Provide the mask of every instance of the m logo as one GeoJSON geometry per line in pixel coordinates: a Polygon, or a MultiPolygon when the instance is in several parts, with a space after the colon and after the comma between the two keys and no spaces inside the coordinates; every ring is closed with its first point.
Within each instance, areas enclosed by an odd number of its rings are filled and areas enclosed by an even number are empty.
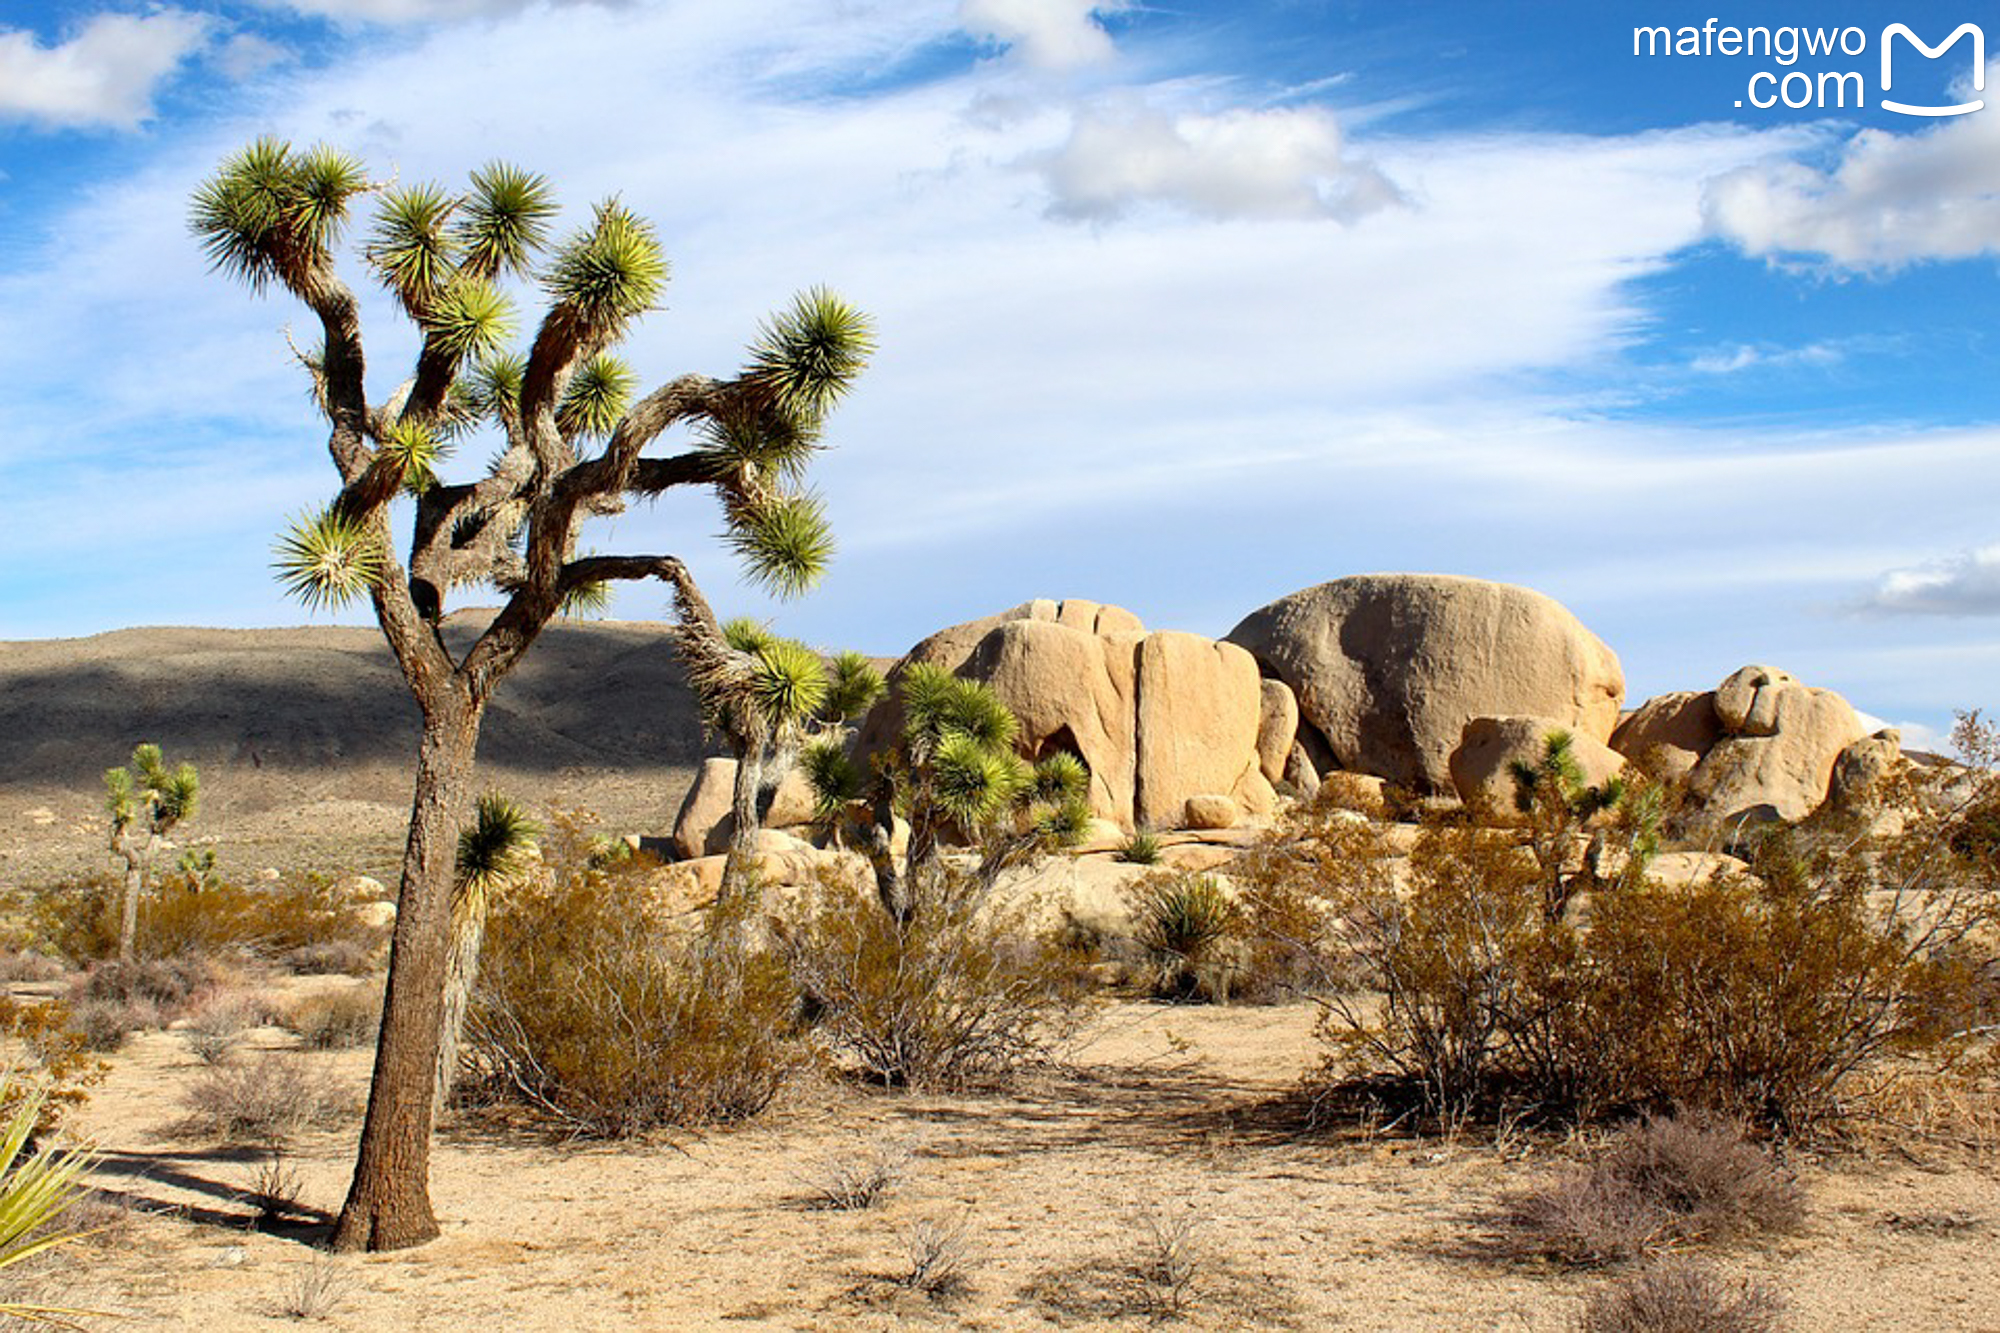
{"type": "MultiPolygon", "coordinates": [[[[1983,93],[1985,69],[1984,38],[1982,28],[1968,21],[1954,30],[1949,37],[1935,47],[1924,42],[1906,24],[1896,23],[1884,28],[1881,46],[1881,89],[1886,94],[1891,88],[1894,41],[1899,34],[1927,58],[1935,59],[1969,33],[1972,39],[1972,88],[1983,93]]],[[[1983,99],[1943,107],[1910,105],[1885,98],[1878,103],[1883,109],[1904,114],[1929,117],[1959,115],[1977,111],[1984,107],[1983,99]]]]}

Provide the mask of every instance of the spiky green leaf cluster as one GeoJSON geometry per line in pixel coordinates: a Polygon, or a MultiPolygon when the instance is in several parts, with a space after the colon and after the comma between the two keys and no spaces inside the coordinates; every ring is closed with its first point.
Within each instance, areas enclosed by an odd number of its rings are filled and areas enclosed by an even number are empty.
{"type": "Polygon", "coordinates": [[[330,509],[296,518],[275,545],[273,567],[282,586],[311,610],[339,607],[369,592],[383,577],[388,561],[379,539],[365,526],[330,509]]]}
{"type": "Polygon", "coordinates": [[[854,650],[843,650],[832,658],[827,697],[821,713],[822,719],[831,724],[844,723],[860,717],[884,692],[885,684],[882,676],[864,655],[854,650]]]}
{"type": "Polygon", "coordinates": [[[799,759],[800,768],[815,798],[814,819],[825,824],[837,819],[848,803],[859,797],[862,791],[862,775],[842,740],[834,737],[822,737],[807,744],[801,751],[799,759]]]}
{"type": "Polygon", "coordinates": [[[741,561],[750,580],[784,597],[796,596],[813,586],[823,575],[836,546],[822,501],[814,494],[778,497],[746,511],[733,515],[725,539],[741,561]]]}
{"type": "Polygon", "coordinates": [[[315,265],[326,262],[353,196],[368,188],[363,168],[357,159],[321,145],[298,153],[281,140],[265,136],[224,161],[216,175],[196,189],[189,223],[213,267],[261,291],[272,281],[297,282],[315,265]]]}
{"type": "Polygon", "coordinates": [[[670,268],[652,226],[613,199],[596,206],[593,224],[559,247],[541,282],[560,310],[598,338],[616,338],[633,318],[654,308],[666,284],[670,268]]]}
{"type": "Polygon", "coordinates": [[[134,748],[129,766],[105,770],[106,808],[116,833],[141,820],[152,834],[163,835],[179,822],[194,817],[199,801],[199,777],[195,765],[185,762],[168,769],[160,746],[144,742],[134,748]]]}
{"type": "Polygon", "coordinates": [[[461,270],[470,275],[491,279],[506,273],[526,276],[532,257],[547,245],[548,225],[558,211],[545,177],[497,161],[471,174],[472,189],[461,202],[453,236],[462,252],[461,270]]]}
{"type": "Polygon", "coordinates": [[[520,806],[498,792],[488,792],[479,798],[474,821],[461,831],[456,854],[455,876],[458,886],[485,891],[520,874],[530,861],[532,847],[541,830],[520,806]]]}
{"type": "Polygon", "coordinates": [[[763,716],[776,726],[796,728],[818,714],[825,699],[828,683],[824,662],[817,653],[792,639],[774,638],[756,650],[750,685],[756,707],[763,716]]]}
{"type": "Polygon", "coordinates": [[[976,828],[992,822],[1002,813],[1012,808],[1033,782],[1027,765],[1010,750],[991,746],[964,732],[950,731],[942,736],[930,761],[932,797],[941,813],[966,828],[976,828]]]}
{"type": "Polygon", "coordinates": [[[525,357],[517,354],[494,354],[481,359],[466,377],[465,383],[471,404],[479,416],[498,419],[509,409],[517,409],[527,364],[525,357]]]}
{"type": "MultiPolygon", "coordinates": [[[[86,1150],[57,1151],[45,1148],[30,1154],[27,1149],[43,1109],[45,1095],[37,1091],[22,1099],[0,1139],[0,1274],[45,1251],[81,1239],[81,1233],[61,1227],[61,1218],[83,1191],[78,1178],[95,1165],[95,1156],[86,1150]]],[[[80,1327],[72,1321],[92,1312],[18,1301],[0,1301],[0,1315],[69,1327],[80,1327]]],[[[7,1091],[7,1079],[0,1076],[0,1097],[7,1091]]]]}
{"type": "Polygon", "coordinates": [[[362,254],[387,287],[414,313],[423,311],[456,274],[452,241],[446,228],[457,202],[440,184],[427,182],[383,192],[374,227],[362,254]]]}
{"type": "Polygon", "coordinates": [[[614,595],[611,583],[604,581],[595,581],[577,585],[564,595],[557,612],[566,619],[600,619],[608,616],[613,606],[614,595]]]}
{"type": "Polygon", "coordinates": [[[696,447],[709,458],[709,471],[717,478],[733,477],[744,469],[777,484],[795,485],[803,479],[812,455],[820,448],[820,429],[783,414],[754,411],[749,404],[739,404],[699,421],[695,433],[696,447]]]}
{"type": "Polygon", "coordinates": [[[623,360],[608,353],[598,353],[585,361],[572,375],[557,411],[557,426],[565,439],[606,437],[613,431],[630,406],[639,378],[623,360]]]}
{"type": "Polygon", "coordinates": [[[905,740],[918,764],[953,734],[964,735],[987,749],[1012,748],[1020,724],[993,691],[978,682],[961,679],[936,664],[919,662],[906,667],[898,686],[905,713],[905,740]]]}
{"type": "Polygon", "coordinates": [[[405,420],[392,426],[380,445],[381,455],[399,470],[404,487],[413,494],[420,494],[437,483],[436,468],[452,451],[436,433],[421,423],[405,420]]]}
{"type": "Polygon", "coordinates": [[[822,286],[797,295],[789,308],[764,323],[752,347],[744,378],[764,391],[781,413],[805,423],[818,423],[847,391],[865,367],[875,345],[869,317],[822,286]]]}
{"type": "Polygon", "coordinates": [[[722,636],[727,645],[739,652],[755,654],[778,641],[778,637],[768,624],[747,616],[733,618],[721,625],[722,636]]]}

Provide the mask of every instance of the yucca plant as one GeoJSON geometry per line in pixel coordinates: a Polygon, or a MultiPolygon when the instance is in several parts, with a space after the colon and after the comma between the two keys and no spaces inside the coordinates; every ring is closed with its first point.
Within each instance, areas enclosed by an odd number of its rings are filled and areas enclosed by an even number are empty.
{"type": "Polygon", "coordinates": [[[435,1084],[434,1114],[443,1112],[458,1068],[458,1052],[471,992],[476,980],[486,924],[494,897],[516,882],[533,863],[539,828],[520,807],[498,792],[489,792],[480,798],[473,823],[460,833],[452,901],[451,938],[435,1084]]]}
{"type": "Polygon", "coordinates": [[[1152,958],[1156,971],[1156,991],[1175,1000],[1205,996],[1219,1001],[1228,998],[1227,977],[1216,967],[1219,947],[1237,933],[1240,915],[1236,904],[1220,881],[1211,875],[1151,875],[1139,881],[1131,891],[1136,937],[1152,958]]]}
{"type": "Polygon", "coordinates": [[[1134,832],[1117,851],[1116,858],[1119,862],[1150,866],[1158,864],[1162,854],[1162,847],[1159,837],[1152,831],[1142,829],[1134,832]]]}
{"type": "Polygon", "coordinates": [[[671,554],[580,554],[582,524],[621,512],[628,500],[684,487],[706,487],[719,501],[726,539],[752,579],[785,595],[805,590],[821,575],[834,547],[823,505],[803,484],[829,415],[873,350],[869,319],[823,288],[809,289],[760,327],[733,377],[682,374],[647,392],[614,351],[637,320],[660,305],[670,267],[653,227],[617,198],[603,202],[565,239],[551,236],[558,204],[543,177],[500,163],[473,172],[462,190],[428,182],[379,187],[352,155],[264,138],[227,159],[193,196],[191,226],[214,268],[260,292],[279,287],[307,306],[319,323],[319,342],[297,351],[326,424],[339,486],[321,513],[301,521],[279,542],[276,564],[283,583],[313,610],[366,599],[420,708],[423,727],[376,1074],[353,1183],[333,1239],[338,1249],[403,1247],[438,1234],[426,1183],[437,1055],[451,939],[454,847],[471,805],[471,762],[491,694],[556,614],[600,605],[613,580],[659,579],[674,590],[679,645],[697,680],[733,681],[741,664],[688,568],[671,554]],[[334,250],[361,202],[373,198],[373,218],[360,257],[421,337],[413,367],[386,400],[367,399],[359,302],[339,272],[334,250]],[[483,583],[502,594],[500,613],[461,651],[437,631],[453,590],[483,583]],[[484,428],[499,440],[486,465],[455,476],[445,470],[453,446],[484,428]],[[535,286],[544,309],[523,350],[514,350],[514,292],[535,286]],[[400,558],[389,528],[399,495],[415,493],[410,539],[400,558]]]}
{"type": "Polygon", "coordinates": [[[143,887],[144,872],[156,848],[170,830],[195,814],[199,796],[199,777],[194,765],[184,762],[169,770],[159,746],[144,742],[133,750],[130,768],[118,767],[105,771],[106,806],[111,822],[110,847],[126,863],[118,949],[120,963],[131,964],[135,957],[138,900],[143,887]]]}
{"type": "MultiPolygon", "coordinates": [[[[87,1149],[53,1150],[44,1148],[29,1152],[29,1145],[42,1111],[43,1097],[37,1091],[19,1101],[0,1141],[0,1273],[7,1273],[41,1253],[77,1240],[87,1233],[58,1229],[59,1219],[82,1192],[76,1179],[95,1164],[96,1156],[87,1149]]],[[[75,1321],[92,1311],[0,1300],[0,1316],[65,1327],[76,1327],[75,1321]]],[[[0,1103],[10,1100],[9,1079],[0,1074],[0,1103]]]]}

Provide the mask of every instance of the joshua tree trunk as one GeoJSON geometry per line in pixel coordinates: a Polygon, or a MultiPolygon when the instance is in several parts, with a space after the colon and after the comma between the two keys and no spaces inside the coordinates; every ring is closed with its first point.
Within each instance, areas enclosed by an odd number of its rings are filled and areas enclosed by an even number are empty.
{"type": "Polygon", "coordinates": [[[113,838],[113,849],[126,863],[122,903],[118,958],[122,964],[131,964],[135,957],[137,910],[142,887],[142,857],[133,846],[129,833],[121,832],[113,838]]]}
{"type": "Polygon", "coordinates": [[[378,1041],[375,1070],[354,1177],[332,1240],[335,1250],[384,1250],[419,1244],[439,1235],[428,1192],[435,1077],[441,1032],[457,837],[469,806],[473,759],[483,704],[454,691],[424,708],[425,722],[390,959],[389,983],[378,1041]]]}
{"type": "Polygon", "coordinates": [[[719,899],[730,904],[745,900],[754,890],[760,870],[756,848],[762,821],[759,797],[764,773],[765,737],[761,734],[748,734],[741,738],[732,790],[733,829],[719,899]]]}

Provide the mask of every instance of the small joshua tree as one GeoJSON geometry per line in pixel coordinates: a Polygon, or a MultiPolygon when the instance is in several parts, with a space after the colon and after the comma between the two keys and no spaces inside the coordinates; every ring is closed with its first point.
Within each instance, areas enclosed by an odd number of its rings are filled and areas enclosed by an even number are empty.
{"type": "Polygon", "coordinates": [[[741,617],[722,626],[722,638],[731,652],[709,654],[693,677],[709,723],[723,733],[737,762],[732,794],[733,832],[719,899],[733,905],[753,891],[757,876],[755,836],[767,817],[778,786],[796,760],[799,748],[807,739],[837,738],[845,724],[865,711],[883,689],[881,677],[861,654],[846,650],[828,661],[798,641],[779,637],[757,621],[741,617]]]}
{"type": "Polygon", "coordinates": [[[882,907],[904,922],[961,889],[976,899],[986,896],[1003,871],[1034,854],[1081,839],[1089,820],[1087,768],[1075,756],[1059,751],[1030,766],[1013,749],[1019,722],[992,691],[978,682],[960,679],[932,663],[907,666],[897,685],[906,721],[892,748],[876,757],[872,793],[866,793],[858,767],[835,737],[809,746],[804,765],[823,807],[838,806],[860,815],[860,842],[871,862],[882,907]],[[980,847],[979,860],[968,881],[957,886],[943,860],[944,840],[954,830],[980,847]],[[898,816],[910,825],[906,846],[898,854],[893,837],[898,816]]]}
{"type": "Polygon", "coordinates": [[[125,864],[118,956],[122,963],[133,962],[136,945],[137,909],[145,871],[155,850],[171,829],[196,813],[199,788],[197,769],[186,761],[169,771],[158,745],[147,743],[136,746],[129,767],[115,767],[105,771],[106,805],[111,822],[110,848],[125,864]]]}
{"type": "Polygon", "coordinates": [[[1509,768],[1516,787],[1516,805],[1527,820],[1528,846],[1539,868],[1545,912],[1551,921],[1560,917],[1582,880],[1593,879],[1606,854],[1607,838],[1602,827],[1595,831],[1581,868],[1572,869],[1574,840],[1597,816],[1611,811],[1629,839],[1625,878],[1636,879],[1657,849],[1661,801],[1657,788],[1614,777],[1596,786],[1589,785],[1575,756],[1573,734],[1559,728],[1545,734],[1542,756],[1534,763],[1517,760],[1509,768]]]}
{"type": "Polygon", "coordinates": [[[812,585],[829,559],[833,540],[820,503],[801,486],[827,414],[864,366],[871,344],[867,318],[822,289],[806,293],[762,328],[741,371],[728,380],[687,373],[638,398],[636,375],[612,353],[637,319],[657,306],[669,268],[652,227],[615,198],[601,203],[569,239],[550,244],[556,204],[543,178],[501,163],[474,172],[462,192],[431,183],[379,188],[349,154],[262,139],[227,160],[193,197],[192,226],[215,268],[260,292],[277,285],[308,307],[320,325],[321,343],[298,353],[324,417],[339,486],[327,507],[296,522],[277,547],[279,576],[310,608],[366,597],[423,716],[418,765],[377,1060],[353,1183],[332,1240],[336,1249],[390,1249],[424,1242],[439,1234],[428,1194],[428,1163],[451,926],[456,843],[466,819],[479,725],[495,690],[559,610],[601,601],[610,580],[659,578],[674,590],[680,647],[694,674],[728,669],[735,653],[686,566],[672,555],[580,555],[578,530],[587,519],[620,513],[629,498],[704,486],[720,500],[726,537],[755,579],[787,595],[812,585]],[[360,256],[421,335],[410,376],[377,401],[368,399],[358,299],[337,270],[334,250],[356,199],[378,195],[375,223],[360,256]],[[482,583],[501,592],[501,610],[461,652],[440,633],[448,593],[482,583]],[[547,306],[524,355],[513,353],[509,277],[536,282],[547,306]],[[441,473],[455,443],[483,425],[498,432],[498,450],[468,480],[447,481],[441,473]],[[415,496],[406,563],[398,561],[390,530],[398,496],[415,496]],[[645,451],[676,426],[692,434],[663,457],[645,451]]]}

